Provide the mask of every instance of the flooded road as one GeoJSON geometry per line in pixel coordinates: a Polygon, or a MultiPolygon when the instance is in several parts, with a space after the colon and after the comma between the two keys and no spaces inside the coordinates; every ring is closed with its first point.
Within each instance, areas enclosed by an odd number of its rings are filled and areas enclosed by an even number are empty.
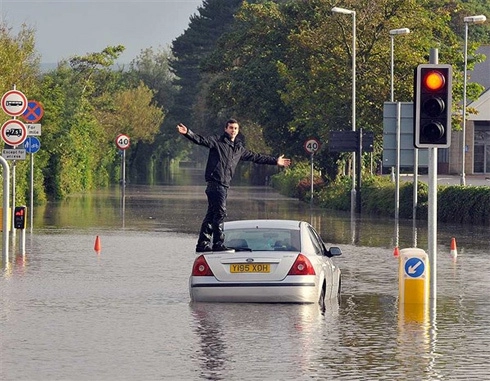
{"type": "Polygon", "coordinates": [[[18,245],[13,244],[10,262],[4,265],[0,285],[0,380],[362,380],[366,379],[465,380],[485,380],[490,372],[490,328],[488,227],[439,226],[437,308],[412,311],[398,307],[398,260],[393,257],[394,246],[427,248],[426,221],[414,228],[412,221],[401,221],[397,227],[393,220],[337,213],[316,209],[263,187],[234,187],[229,191],[228,220],[250,218],[286,218],[307,220],[317,228],[326,242],[340,246],[344,254],[335,261],[343,270],[343,293],[340,300],[330,303],[323,314],[316,305],[235,304],[190,304],[187,284],[193,259],[197,233],[206,208],[204,186],[171,185],[167,186],[129,186],[123,203],[120,189],[111,189],[34,209],[34,228],[26,233],[26,255],[19,254],[18,245]],[[450,237],[457,237],[459,257],[455,263],[449,254],[450,237]],[[94,252],[95,237],[100,236],[101,252],[94,252]]]}

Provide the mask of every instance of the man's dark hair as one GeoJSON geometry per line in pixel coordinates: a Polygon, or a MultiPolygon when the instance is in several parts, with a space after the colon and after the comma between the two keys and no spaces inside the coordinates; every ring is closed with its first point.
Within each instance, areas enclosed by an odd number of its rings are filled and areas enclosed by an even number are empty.
{"type": "Polygon", "coordinates": [[[238,122],[236,119],[230,119],[228,120],[227,121],[225,125],[225,128],[228,127],[229,124],[239,123],[238,122]]]}

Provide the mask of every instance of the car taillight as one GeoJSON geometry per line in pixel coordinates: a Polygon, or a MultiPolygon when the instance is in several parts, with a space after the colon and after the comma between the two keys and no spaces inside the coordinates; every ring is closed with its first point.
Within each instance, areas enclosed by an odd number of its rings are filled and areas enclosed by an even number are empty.
{"type": "Polygon", "coordinates": [[[315,275],[315,271],[309,259],[304,255],[300,253],[297,257],[295,261],[288,274],[289,275],[315,275]]]}
{"type": "Polygon", "coordinates": [[[192,272],[192,276],[214,276],[214,275],[206,261],[203,255],[200,255],[199,257],[195,259],[192,272]]]}

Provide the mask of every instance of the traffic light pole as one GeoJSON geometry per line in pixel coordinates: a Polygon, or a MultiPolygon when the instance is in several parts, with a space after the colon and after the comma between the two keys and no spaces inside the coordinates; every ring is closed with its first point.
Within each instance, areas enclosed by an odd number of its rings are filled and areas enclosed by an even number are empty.
{"type": "MultiPolygon", "coordinates": [[[[428,207],[428,252],[430,267],[430,298],[432,302],[432,306],[435,310],[436,305],[437,283],[437,248],[436,244],[437,240],[437,173],[438,151],[438,147],[429,147],[428,150],[428,207]]],[[[430,64],[438,64],[438,50],[434,48],[430,49],[430,64]]]]}

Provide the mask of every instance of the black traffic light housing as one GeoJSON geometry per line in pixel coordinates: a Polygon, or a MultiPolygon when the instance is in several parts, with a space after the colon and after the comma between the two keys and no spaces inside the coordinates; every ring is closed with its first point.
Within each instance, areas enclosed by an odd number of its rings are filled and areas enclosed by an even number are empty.
{"type": "Polygon", "coordinates": [[[24,229],[26,228],[27,210],[26,206],[16,206],[14,212],[14,228],[17,229],[24,229]]]}
{"type": "Polygon", "coordinates": [[[418,148],[449,148],[451,141],[451,122],[452,88],[452,66],[447,64],[421,64],[416,68],[414,86],[414,146],[418,148]]]}

